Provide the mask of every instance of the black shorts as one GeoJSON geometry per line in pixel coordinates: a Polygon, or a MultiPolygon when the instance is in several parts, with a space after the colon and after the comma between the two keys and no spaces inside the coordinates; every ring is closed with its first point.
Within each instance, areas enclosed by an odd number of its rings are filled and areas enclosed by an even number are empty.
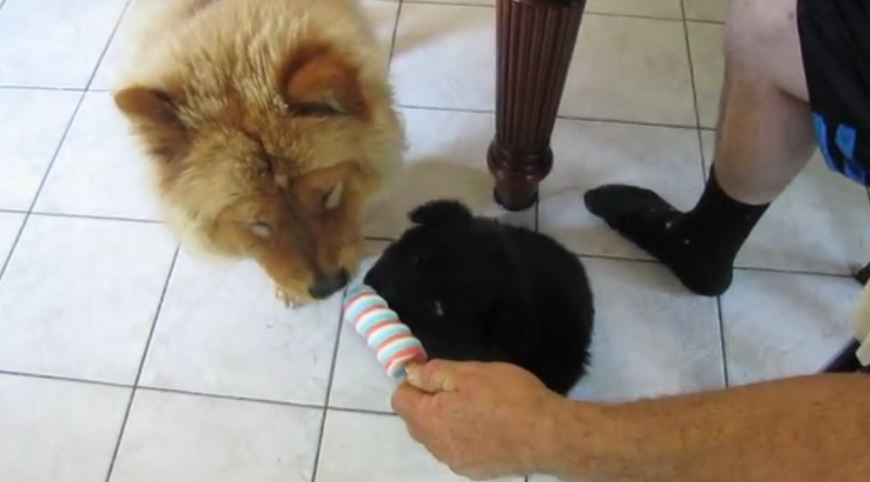
{"type": "Polygon", "coordinates": [[[813,117],[813,121],[821,152],[830,168],[863,185],[870,185],[870,0],[797,0],[797,19],[803,60],[813,117]]]}

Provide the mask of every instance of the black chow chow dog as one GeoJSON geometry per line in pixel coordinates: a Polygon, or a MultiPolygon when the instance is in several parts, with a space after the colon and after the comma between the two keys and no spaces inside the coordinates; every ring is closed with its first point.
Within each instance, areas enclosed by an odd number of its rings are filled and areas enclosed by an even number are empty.
{"type": "Polygon", "coordinates": [[[409,219],[416,224],[390,246],[364,279],[379,293],[422,342],[430,357],[454,360],[502,361],[522,366],[536,375],[552,390],[565,394],[585,372],[593,323],[593,297],[585,271],[579,260],[554,240],[532,231],[473,216],[464,205],[452,201],[435,201],[411,211],[409,219]]]}

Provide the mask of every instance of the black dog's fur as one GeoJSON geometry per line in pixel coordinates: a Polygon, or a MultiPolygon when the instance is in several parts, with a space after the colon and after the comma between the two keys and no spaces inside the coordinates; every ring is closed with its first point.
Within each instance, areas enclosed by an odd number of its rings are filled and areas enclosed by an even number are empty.
{"type": "Polygon", "coordinates": [[[585,372],[594,314],[592,294],[583,266],[577,258],[552,239],[528,230],[473,216],[463,204],[450,201],[435,201],[411,211],[410,218],[416,224],[390,246],[365,278],[365,282],[379,292],[422,342],[430,357],[455,360],[504,361],[522,366],[537,375],[549,389],[565,394],[585,372]]]}

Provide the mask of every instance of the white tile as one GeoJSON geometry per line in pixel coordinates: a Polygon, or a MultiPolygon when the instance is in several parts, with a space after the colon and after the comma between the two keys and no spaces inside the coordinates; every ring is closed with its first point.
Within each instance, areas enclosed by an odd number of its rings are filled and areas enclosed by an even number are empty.
{"type": "Polygon", "coordinates": [[[312,409],[139,390],[136,394],[111,480],[115,482],[309,482],[312,474],[322,411],[312,409]]]}
{"type": "MultiPolygon", "coordinates": [[[[866,222],[870,211],[866,190],[844,177],[829,170],[818,153],[799,176],[773,204],[758,223],[740,252],[736,261],[737,266],[847,275],[870,260],[870,225],[866,222]]],[[[706,159],[713,159],[714,133],[705,130],[702,135],[706,159]]]]}
{"type": "Polygon", "coordinates": [[[0,375],[0,425],[2,432],[0,439],[0,479],[5,481],[26,482],[88,481],[105,480],[130,394],[128,389],[6,375],[0,375]]]}
{"type": "Polygon", "coordinates": [[[160,219],[158,195],[154,186],[149,160],[138,147],[129,131],[127,122],[115,105],[110,93],[97,92],[87,94],[48,177],[35,209],[43,212],[124,217],[140,219],[160,219]]]}
{"type": "MultiPolygon", "coordinates": [[[[449,468],[437,461],[420,445],[413,441],[407,433],[404,423],[397,417],[389,415],[376,415],[328,411],[318,471],[317,482],[407,482],[448,482],[469,480],[452,473],[449,468]],[[372,443],[376,437],[377,443],[372,443]]],[[[500,480],[515,482],[521,482],[522,478],[500,480]]]]}
{"type": "Polygon", "coordinates": [[[0,265],[1,267],[10,251],[24,219],[24,214],[0,212],[0,265]]]}
{"type": "Polygon", "coordinates": [[[9,89],[1,89],[0,94],[0,118],[6,120],[0,130],[0,169],[4,173],[0,178],[0,208],[27,210],[31,205],[40,183],[68,124],[81,94],[76,92],[9,89]]]}
{"type": "Polygon", "coordinates": [[[717,24],[689,22],[688,28],[695,82],[698,100],[698,111],[702,127],[715,127],[717,122],[719,107],[719,100],[724,78],[725,64],[723,52],[723,40],[724,26],[717,24]]]}
{"type": "Polygon", "coordinates": [[[686,14],[686,18],[694,20],[717,21],[725,21],[727,18],[731,0],[684,0],[686,14]]]}
{"type": "Polygon", "coordinates": [[[0,84],[60,87],[85,87],[94,70],[125,5],[126,0],[7,0],[0,12],[0,84]]]}
{"type": "Polygon", "coordinates": [[[570,397],[587,400],[626,400],[718,388],[724,385],[722,352],[716,300],[697,296],[685,290],[665,268],[657,264],[606,260],[584,260],[595,296],[596,319],[591,349],[592,355],[589,372],[571,392],[570,397]]]}
{"type": "Polygon", "coordinates": [[[588,212],[583,202],[583,196],[586,191],[603,184],[616,183],[635,185],[653,189],[680,209],[691,209],[703,189],[703,180],[696,130],[690,129],[560,120],[556,124],[553,140],[555,158],[553,171],[542,185],[539,226],[541,231],[554,237],[577,253],[649,259],[647,255],[613,231],[601,220],[588,212]]]}
{"type": "Polygon", "coordinates": [[[593,13],[602,13],[658,17],[676,19],[682,19],[682,13],[680,0],[591,0],[587,3],[586,12],[593,13]]]}
{"type": "Polygon", "coordinates": [[[807,275],[737,271],[732,287],[722,298],[722,311],[729,376],[731,384],[742,384],[763,380],[817,372],[851,340],[851,314],[862,288],[853,279],[807,275]]]}
{"type": "Polygon", "coordinates": [[[472,6],[440,5],[407,3],[401,9],[392,68],[392,79],[395,86],[398,102],[403,105],[481,110],[493,110],[495,101],[495,9],[472,6]]]}
{"type": "MultiPolygon", "coordinates": [[[[139,47],[132,43],[138,41],[151,25],[150,19],[156,16],[159,23],[168,5],[174,3],[182,3],[175,0],[130,0],[130,3],[118,24],[117,31],[113,37],[109,46],[98,67],[89,90],[108,90],[117,88],[116,81],[120,80],[119,75],[131,68],[135,68],[139,47]]],[[[181,0],[189,4],[190,0],[181,0]]]]}
{"type": "Polygon", "coordinates": [[[391,46],[396,27],[396,22],[399,9],[399,2],[388,0],[362,0],[362,5],[368,20],[374,29],[382,48],[385,53],[388,53],[391,46]]]}
{"type": "Polygon", "coordinates": [[[559,114],[570,116],[625,120],[682,125],[696,125],[690,70],[683,26],[679,21],[590,15],[583,20],[576,49],[573,55],[559,114]]]}
{"type": "Polygon", "coordinates": [[[365,235],[380,237],[398,237],[408,226],[407,213],[419,205],[434,199],[456,199],[462,201],[478,214],[497,217],[509,223],[530,226],[534,226],[534,209],[508,214],[497,205],[493,197],[494,182],[486,164],[486,152],[494,134],[493,114],[413,109],[403,110],[406,125],[409,149],[405,156],[405,167],[392,179],[372,202],[365,215],[364,229],[365,235]]]}
{"type": "Polygon", "coordinates": [[[30,217],[0,285],[0,310],[3,335],[0,339],[0,369],[132,384],[136,374],[170,265],[175,246],[161,225],[34,216],[30,217]]]}
{"type": "Polygon", "coordinates": [[[142,11],[136,6],[142,4],[141,0],[132,0],[128,8],[120,22],[116,33],[112,39],[110,44],[98,67],[95,75],[90,87],[91,90],[109,90],[116,87],[115,83],[118,78],[119,70],[125,58],[126,53],[130,51],[129,47],[130,31],[132,26],[142,11]]]}
{"type": "Polygon", "coordinates": [[[340,295],[302,308],[290,309],[274,298],[272,282],[254,262],[226,262],[214,259],[200,259],[182,251],[170,283],[143,372],[141,383],[145,385],[227,395],[313,404],[324,404],[340,313],[340,295]]]}
{"type": "Polygon", "coordinates": [[[798,177],[772,205],[759,222],[739,254],[736,262],[738,266],[745,266],[848,275],[870,260],[870,225],[867,221],[870,208],[865,190],[843,176],[828,170],[821,157],[815,157],[798,177]]]}

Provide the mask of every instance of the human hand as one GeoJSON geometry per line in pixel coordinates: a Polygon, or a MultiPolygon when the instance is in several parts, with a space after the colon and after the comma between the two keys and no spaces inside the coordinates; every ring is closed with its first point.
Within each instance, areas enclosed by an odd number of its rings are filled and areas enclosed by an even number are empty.
{"type": "Polygon", "coordinates": [[[421,367],[409,367],[408,378],[394,393],[392,399],[393,408],[406,423],[411,436],[428,448],[436,458],[445,463],[456,473],[477,480],[515,474],[524,474],[545,470],[547,455],[553,442],[558,410],[564,399],[548,389],[532,374],[518,367],[502,363],[453,362],[434,360],[421,367]]]}

